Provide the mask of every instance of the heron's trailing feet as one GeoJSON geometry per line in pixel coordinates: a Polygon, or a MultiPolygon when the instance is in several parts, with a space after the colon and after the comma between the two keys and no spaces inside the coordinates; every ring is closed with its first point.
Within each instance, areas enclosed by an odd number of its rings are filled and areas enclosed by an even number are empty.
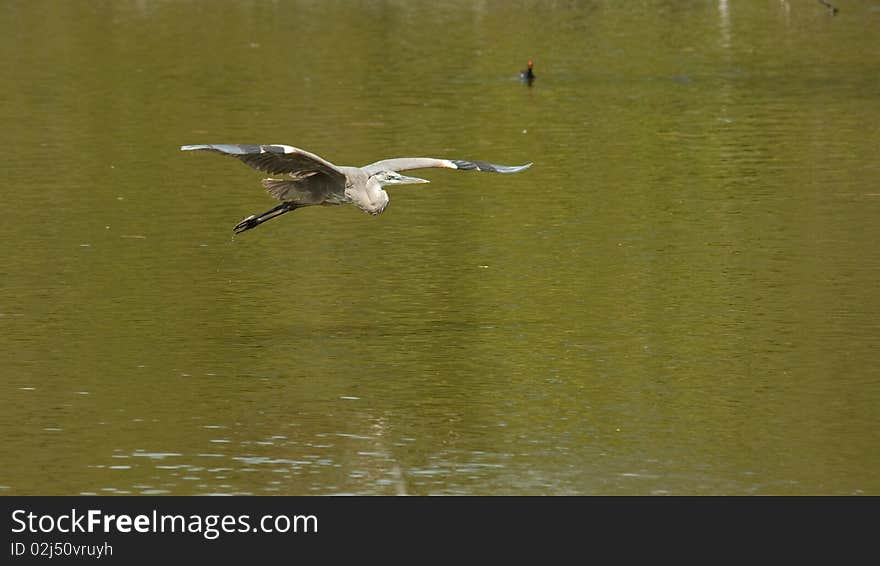
{"type": "Polygon", "coordinates": [[[233,228],[234,233],[238,234],[253,228],[261,224],[298,208],[296,204],[292,202],[283,202],[283,203],[259,215],[252,215],[244,219],[233,228]]]}
{"type": "Polygon", "coordinates": [[[402,175],[398,171],[428,168],[441,168],[509,174],[520,172],[530,167],[531,163],[520,166],[505,166],[483,161],[428,158],[423,157],[386,159],[361,167],[337,166],[316,155],[301,149],[284,145],[226,144],[182,145],[182,151],[203,150],[235,157],[251,167],[273,175],[288,174],[288,179],[264,179],[263,184],[270,195],[283,202],[270,210],[244,219],[234,227],[234,233],[241,233],[288,212],[304,206],[353,204],[365,212],[376,216],[384,211],[389,201],[389,196],[383,188],[392,185],[429,183],[428,180],[402,175]]]}

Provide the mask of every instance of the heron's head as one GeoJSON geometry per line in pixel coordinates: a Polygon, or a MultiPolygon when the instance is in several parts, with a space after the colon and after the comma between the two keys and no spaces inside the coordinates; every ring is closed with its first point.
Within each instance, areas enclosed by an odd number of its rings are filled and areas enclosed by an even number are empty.
{"type": "Polygon", "coordinates": [[[382,171],[375,174],[372,178],[379,182],[381,186],[408,184],[429,183],[429,181],[424,179],[413,177],[404,176],[394,171],[382,171]]]}

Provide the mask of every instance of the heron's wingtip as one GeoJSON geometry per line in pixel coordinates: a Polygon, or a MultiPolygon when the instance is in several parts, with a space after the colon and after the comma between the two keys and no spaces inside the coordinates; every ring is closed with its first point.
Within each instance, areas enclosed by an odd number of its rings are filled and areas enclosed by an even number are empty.
{"type": "Polygon", "coordinates": [[[456,169],[470,171],[481,171],[507,174],[520,172],[530,167],[532,164],[531,162],[521,166],[509,166],[496,164],[483,161],[457,160],[451,160],[450,162],[456,169]]]}
{"type": "Polygon", "coordinates": [[[517,166],[496,166],[496,170],[501,173],[516,173],[521,172],[529,168],[533,165],[533,162],[530,162],[523,165],[517,166]]]}

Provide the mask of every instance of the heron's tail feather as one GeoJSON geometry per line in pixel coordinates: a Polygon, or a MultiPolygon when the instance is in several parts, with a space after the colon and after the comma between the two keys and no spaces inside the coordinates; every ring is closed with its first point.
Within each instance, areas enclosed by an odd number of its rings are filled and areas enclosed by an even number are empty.
{"type": "Polygon", "coordinates": [[[298,205],[292,202],[284,202],[270,210],[258,215],[252,215],[239,222],[233,229],[234,233],[238,234],[251,229],[261,224],[298,208],[298,205]]]}

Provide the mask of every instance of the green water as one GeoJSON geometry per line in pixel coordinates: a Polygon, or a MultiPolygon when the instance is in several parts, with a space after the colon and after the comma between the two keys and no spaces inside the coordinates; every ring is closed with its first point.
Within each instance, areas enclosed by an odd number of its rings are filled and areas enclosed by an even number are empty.
{"type": "Polygon", "coordinates": [[[880,183],[880,2],[841,2],[836,17],[812,1],[476,2],[140,2],[4,2],[0,8],[0,187],[4,216],[0,229],[0,494],[397,494],[880,494],[880,183]],[[390,188],[391,206],[377,218],[350,207],[304,209],[233,238],[232,225],[274,205],[259,185],[261,174],[222,156],[179,152],[180,144],[281,143],[302,147],[340,165],[359,165],[394,156],[428,156],[535,165],[517,176],[418,170],[432,184],[390,188]],[[517,79],[529,58],[538,77],[531,88],[517,79]]]}

